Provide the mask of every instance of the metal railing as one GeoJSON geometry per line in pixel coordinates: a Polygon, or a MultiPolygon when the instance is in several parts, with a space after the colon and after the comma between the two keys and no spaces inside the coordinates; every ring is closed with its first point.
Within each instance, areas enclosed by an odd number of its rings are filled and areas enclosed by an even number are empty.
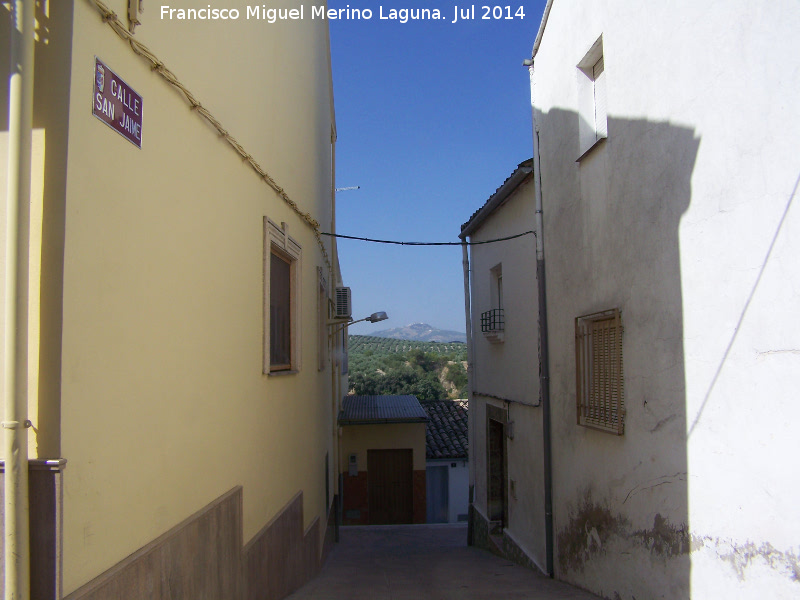
{"type": "Polygon", "coordinates": [[[499,308],[486,311],[481,314],[481,331],[483,332],[504,331],[504,310],[499,308]]]}

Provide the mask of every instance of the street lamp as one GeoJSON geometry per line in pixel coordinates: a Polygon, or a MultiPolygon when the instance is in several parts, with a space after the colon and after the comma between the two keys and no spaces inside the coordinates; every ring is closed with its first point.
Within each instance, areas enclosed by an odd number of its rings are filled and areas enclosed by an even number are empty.
{"type": "Polygon", "coordinates": [[[338,329],[332,331],[330,335],[332,336],[341,331],[350,325],[360,322],[367,321],[375,323],[388,319],[387,313],[383,311],[379,311],[371,314],[370,316],[354,321],[348,321],[343,323],[337,320],[328,322],[329,327],[335,325],[342,323],[342,326],[338,329]]]}

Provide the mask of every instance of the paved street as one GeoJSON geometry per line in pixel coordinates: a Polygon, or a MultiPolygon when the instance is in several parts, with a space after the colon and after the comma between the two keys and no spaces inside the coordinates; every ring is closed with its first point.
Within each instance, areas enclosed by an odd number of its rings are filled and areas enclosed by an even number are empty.
{"type": "Polygon", "coordinates": [[[428,525],[345,527],[341,529],[341,541],[334,548],[319,576],[288,598],[292,600],[421,600],[523,599],[544,600],[598,600],[595,596],[563,583],[554,581],[483,550],[466,546],[466,525],[428,525]]]}

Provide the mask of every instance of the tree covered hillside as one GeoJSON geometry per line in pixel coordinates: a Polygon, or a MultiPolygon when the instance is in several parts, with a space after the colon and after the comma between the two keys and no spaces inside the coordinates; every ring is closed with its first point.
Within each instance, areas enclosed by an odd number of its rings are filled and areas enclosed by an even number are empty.
{"type": "Polygon", "coordinates": [[[466,397],[467,376],[466,371],[466,344],[454,342],[446,343],[424,342],[367,336],[350,335],[349,340],[349,373],[351,393],[359,395],[412,394],[420,400],[431,400],[466,397]]]}

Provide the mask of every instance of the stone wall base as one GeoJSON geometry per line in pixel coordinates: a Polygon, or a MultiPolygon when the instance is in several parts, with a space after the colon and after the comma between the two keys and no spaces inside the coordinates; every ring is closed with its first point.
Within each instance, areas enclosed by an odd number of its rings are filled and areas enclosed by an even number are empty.
{"type": "Polygon", "coordinates": [[[470,513],[472,533],[472,545],[497,554],[515,563],[540,573],[543,572],[538,566],[502,527],[489,521],[474,505],[470,505],[470,513]]]}
{"type": "MultiPolygon", "coordinates": [[[[303,531],[303,494],[299,491],[258,534],[243,547],[242,542],[242,486],[237,486],[178,525],[68,596],[63,600],[165,600],[179,598],[226,600],[279,600],[289,595],[317,574],[332,545],[333,512],[329,517],[329,526],[322,532],[319,518],[303,531]]],[[[56,600],[56,596],[31,597],[44,598],[56,600]]]]}

